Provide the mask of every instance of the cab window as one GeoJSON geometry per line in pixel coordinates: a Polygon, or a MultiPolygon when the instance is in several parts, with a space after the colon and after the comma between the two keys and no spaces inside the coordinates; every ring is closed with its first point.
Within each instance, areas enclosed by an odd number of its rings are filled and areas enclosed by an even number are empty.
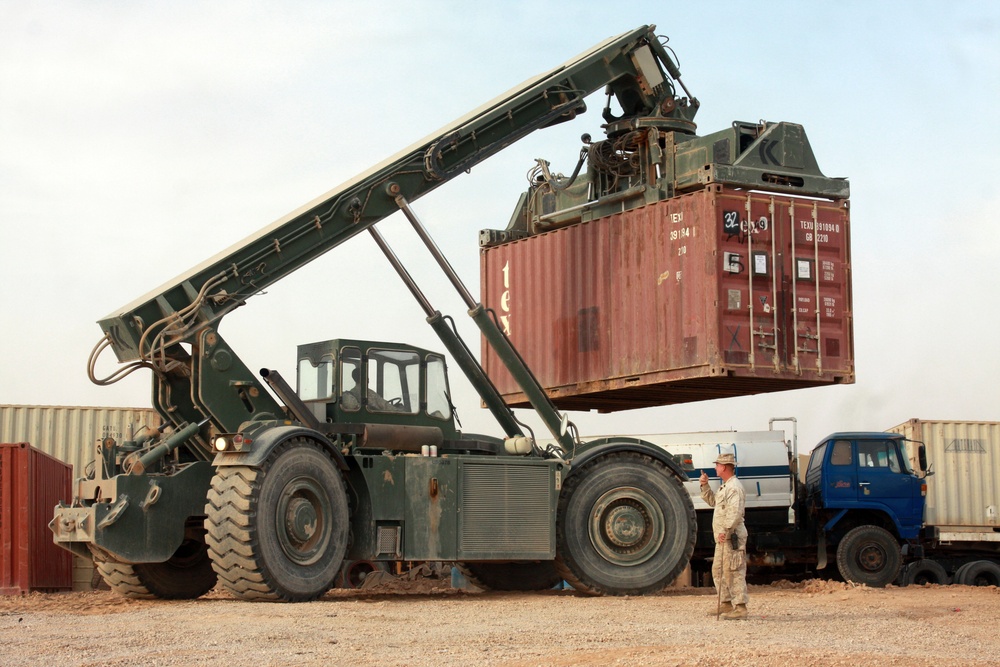
{"type": "Polygon", "coordinates": [[[360,410],[362,394],[360,384],[361,353],[359,348],[351,347],[344,347],[341,352],[340,381],[340,387],[341,393],[339,399],[342,409],[353,412],[360,410]]]}
{"type": "Polygon", "coordinates": [[[334,386],[334,361],[332,356],[325,356],[318,364],[307,358],[299,360],[298,375],[298,395],[303,401],[324,400],[332,397],[334,386]]]}
{"type": "Polygon", "coordinates": [[[874,441],[858,441],[859,466],[863,467],[876,468],[886,468],[892,472],[899,473],[902,469],[896,447],[892,441],[882,440],[874,441]]]}
{"type": "Polygon", "coordinates": [[[445,362],[442,357],[435,355],[430,355],[427,359],[426,388],[427,412],[429,416],[444,420],[451,419],[451,406],[445,362]]]}
{"type": "Polygon", "coordinates": [[[416,352],[395,350],[369,350],[368,357],[367,390],[368,410],[374,412],[385,412],[415,414],[419,408],[419,356],[416,352]]]}
{"type": "Polygon", "coordinates": [[[852,446],[851,441],[839,440],[834,443],[830,459],[831,466],[845,466],[852,465],[853,461],[852,446]]]}

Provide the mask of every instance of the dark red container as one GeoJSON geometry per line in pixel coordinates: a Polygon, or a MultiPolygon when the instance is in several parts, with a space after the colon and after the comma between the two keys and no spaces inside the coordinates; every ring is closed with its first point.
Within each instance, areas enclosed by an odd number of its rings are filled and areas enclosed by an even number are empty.
{"type": "MultiPolygon", "coordinates": [[[[481,285],[483,303],[495,310],[508,335],[556,404],[562,409],[611,411],[854,382],[849,220],[848,201],[833,202],[713,187],[628,211],[482,250],[481,285]]],[[[529,404],[495,354],[483,346],[484,367],[510,405],[522,407],[529,404]]]]}
{"type": "Polygon", "coordinates": [[[72,554],[54,544],[48,524],[52,519],[56,503],[70,499],[72,484],[72,466],[31,447],[28,443],[0,444],[0,595],[22,594],[32,591],[72,590],[72,554]]]}

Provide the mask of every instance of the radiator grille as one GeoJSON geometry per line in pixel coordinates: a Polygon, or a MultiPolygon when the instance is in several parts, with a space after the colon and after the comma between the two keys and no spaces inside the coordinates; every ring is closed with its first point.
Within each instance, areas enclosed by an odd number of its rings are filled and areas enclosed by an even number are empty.
{"type": "Polygon", "coordinates": [[[462,483],[460,551],[467,557],[475,554],[485,558],[511,556],[525,557],[529,554],[535,554],[539,557],[551,556],[554,548],[551,470],[548,465],[524,465],[465,463],[462,468],[462,483]]]}

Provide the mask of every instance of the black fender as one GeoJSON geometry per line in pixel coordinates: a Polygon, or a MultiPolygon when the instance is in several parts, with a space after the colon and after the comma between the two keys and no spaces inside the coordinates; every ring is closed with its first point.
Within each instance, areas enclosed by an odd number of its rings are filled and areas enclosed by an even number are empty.
{"type": "Polygon", "coordinates": [[[583,451],[571,460],[571,469],[568,475],[567,479],[590,461],[612,453],[625,451],[643,453],[664,464],[682,483],[690,480],[687,474],[682,468],[665,449],[643,440],[637,438],[625,436],[610,436],[585,442],[583,451]]]}
{"type": "Polygon", "coordinates": [[[299,437],[310,439],[320,444],[331,456],[340,470],[347,471],[349,467],[343,455],[330,441],[326,436],[318,431],[303,426],[282,424],[255,431],[250,450],[223,452],[216,455],[212,465],[217,467],[230,466],[237,466],[260,467],[274,449],[288,440],[299,437]]]}

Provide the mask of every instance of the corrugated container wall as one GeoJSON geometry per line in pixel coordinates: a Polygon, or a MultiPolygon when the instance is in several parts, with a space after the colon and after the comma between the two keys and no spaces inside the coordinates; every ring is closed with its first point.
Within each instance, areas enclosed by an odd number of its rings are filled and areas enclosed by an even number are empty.
{"type": "MultiPolygon", "coordinates": [[[[925,444],[927,462],[934,473],[926,478],[928,487],[925,515],[925,524],[941,528],[970,529],[985,528],[995,531],[1000,525],[1000,421],[939,421],[912,419],[888,430],[925,444]]],[[[915,470],[920,470],[915,445],[908,443],[910,460],[915,470]]]]}
{"type": "MultiPolygon", "coordinates": [[[[119,442],[130,437],[144,426],[155,428],[161,424],[160,416],[153,409],[103,407],[0,405],[0,442],[24,442],[72,466],[72,478],[84,476],[88,466],[96,457],[96,444],[105,437],[113,437],[119,442]]],[[[88,590],[93,587],[94,569],[90,561],[77,557],[73,557],[73,590],[88,590]]],[[[70,501],[71,490],[65,496],[58,501],[70,501]]],[[[56,503],[52,502],[46,513],[50,516],[56,503]]],[[[46,538],[51,542],[50,533],[46,538]]]]}
{"type": "Polygon", "coordinates": [[[24,443],[0,443],[0,595],[24,594],[32,590],[51,591],[71,589],[73,583],[72,554],[55,545],[48,524],[52,520],[54,506],[72,491],[72,471],[70,466],[24,443]]]}
{"type": "Polygon", "coordinates": [[[100,407],[0,405],[0,442],[28,442],[34,447],[73,466],[75,478],[83,476],[86,468],[96,457],[96,448],[99,441],[107,437],[113,437],[119,442],[128,438],[144,426],[155,428],[161,424],[160,416],[152,409],[100,407]]]}
{"type": "MultiPolygon", "coordinates": [[[[847,201],[832,202],[713,187],[618,214],[484,249],[481,258],[482,301],[494,310],[509,337],[559,408],[609,411],[854,382],[849,218],[847,201]]],[[[495,354],[484,343],[482,353],[486,370],[510,405],[527,406],[527,401],[495,354]]]]}

